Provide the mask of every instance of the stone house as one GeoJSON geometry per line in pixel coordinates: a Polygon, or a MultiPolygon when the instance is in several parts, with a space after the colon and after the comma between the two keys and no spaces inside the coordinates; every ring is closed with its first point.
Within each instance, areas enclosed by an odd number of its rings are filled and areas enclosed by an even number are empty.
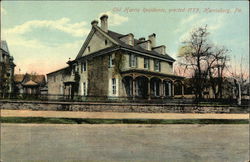
{"type": "Polygon", "coordinates": [[[1,39],[0,57],[0,93],[4,94],[7,93],[11,93],[13,92],[13,88],[14,84],[13,83],[14,69],[16,65],[14,64],[14,60],[13,56],[10,55],[9,49],[6,41],[2,41],[1,39]]]}
{"type": "Polygon", "coordinates": [[[15,91],[13,91],[17,94],[21,94],[36,95],[41,94],[41,92],[45,87],[46,89],[46,82],[45,75],[29,74],[25,73],[27,74],[16,74],[14,75],[15,91]]]}
{"type": "Polygon", "coordinates": [[[176,61],[166,53],[166,48],[164,45],[156,46],[156,34],[152,34],[148,36],[148,39],[143,38],[135,39],[133,33],[125,34],[117,33],[108,29],[108,15],[103,15],[100,19],[102,25],[98,26],[98,21],[95,20],[91,22],[92,28],[81,48],[75,59],[67,62],[68,66],[62,69],[47,74],[48,84],[48,95],[68,95],[73,96],[77,95],[84,96],[92,96],[112,98],[120,97],[133,98],[146,98],[144,99],[171,97],[174,96],[174,87],[175,83],[182,83],[183,77],[177,76],[173,74],[173,63],[176,61]]]}

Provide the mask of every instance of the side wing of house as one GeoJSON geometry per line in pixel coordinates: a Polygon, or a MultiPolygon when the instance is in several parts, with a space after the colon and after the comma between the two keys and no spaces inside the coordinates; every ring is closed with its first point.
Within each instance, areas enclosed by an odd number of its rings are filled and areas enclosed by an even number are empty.
{"type": "Polygon", "coordinates": [[[63,69],[47,74],[47,78],[48,90],[48,94],[51,95],[63,95],[64,91],[64,81],[66,77],[64,74],[65,69],[63,69]]]}

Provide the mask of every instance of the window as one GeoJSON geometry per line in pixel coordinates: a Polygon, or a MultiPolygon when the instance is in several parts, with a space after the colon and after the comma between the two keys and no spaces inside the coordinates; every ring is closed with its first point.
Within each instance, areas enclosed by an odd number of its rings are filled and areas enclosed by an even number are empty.
{"type": "Polygon", "coordinates": [[[145,69],[149,69],[149,59],[148,58],[144,58],[144,67],[145,69]]]}
{"type": "Polygon", "coordinates": [[[156,81],[152,83],[155,83],[152,85],[154,85],[153,89],[154,87],[154,96],[159,96],[160,94],[159,86],[159,82],[156,81]]]}
{"type": "Polygon", "coordinates": [[[55,83],[56,81],[56,76],[53,77],[54,81],[55,83]]]}
{"type": "Polygon", "coordinates": [[[63,87],[64,89],[63,85],[60,85],[60,94],[63,94],[64,92],[64,90],[63,87]]]}
{"type": "Polygon", "coordinates": [[[75,67],[75,72],[78,72],[78,66],[77,65],[73,66],[75,67]]]}
{"type": "Polygon", "coordinates": [[[129,58],[129,61],[130,67],[137,67],[137,57],[133,54],[131,54],[129,58]]]}
{"type": "Polygon", "coordinates": [[[107,39],[106,41],[105,39],[105,45],[109,44],[108,43],[107,39]]]}
{"type": "Polygon", "coordinates": [[[114,77],[112,80],[112,93],[115,94],[116,94],[116,79],[114,77]]]}
{"type": "Polygon", "coordinates": [[[160,61],[159,60],[155,60],[154,63],[154,70],[157,71],[161,71],[160,61]]]}
{"type": "Polygon", "coordinates": [[[90,52],[90,46],[88,46],[88,52],[90,52]]]}
{"type": "Polygon", "coordinates": [[[113,55],[109,55],[109,69],[111,66],[112,68],[114,64],[114,60],[112,56],[113,55]]]}
{"type": "Polygon", "coordinates": [[[85,60],[82,64],[82,71],[86,71],[87,69],[87,62],[85,60]]]}

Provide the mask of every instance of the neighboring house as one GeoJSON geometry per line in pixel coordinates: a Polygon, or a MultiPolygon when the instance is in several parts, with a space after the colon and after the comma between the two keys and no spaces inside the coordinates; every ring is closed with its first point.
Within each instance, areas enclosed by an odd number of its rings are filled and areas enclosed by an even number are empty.
{"type": "Polygon", "coordinates": [[[68,95],[95,96],[118,97],[126,97],[155,98],[169,97],[174,95],[174,82],[182,82],[183,77],[177,76],[173,74],[173,63],[176,61],[166,53],[166,48],[164,45],[158,46],[156,44],[156,34],[149,35],[147,41],[145,38],[135,39],[133,33],[125,34],[119,34],[108,29],[108,15],[104,15],[100,18],[101,22],[101,27],[98,26],[98,21],[92,21],[92,28],[81,48],[75,60],[67,62],[69,66],[59,70],[47,74],[48,82],[48,94],[68,95]]]}
{"type": "Polygon", "coordinates": [[[42,92],[45,87],[46,89],[46,83],[45,76],[43,75],[29,74],[25,73],[27,74],[17,74],[14,76],[15,88],[15,93],[22,94],[30,94],[34,95],[41,94],[41,90],[42,92]]]}
{"type": "Polygon", "coordinates": [[[13,61],[14,59],[10,54],[7,43],[6,41],[2,41],[1,39],[0,59],[0,93],[4,93],[2,94],[8,93],[12,93],[13,91],[13,81],[14,71],[15,65],[13,61]]]}
{"type": "MultiPolygon", "coordinates": [[[[235,82],[235,79],[229,77],[228,77],[223,78],[222,90],[221,88],[222,99],[236,99],[238,96],[238,86],[235,82]]],[[[214,83],[215,83],[214,87],[214,91],[210,81],[208,79],[207,86],[204,88],[203,93],[203,98],[208,99],[216,99],[215,91],[217,94],[217,98],[221,99],[219,92],[219,88],[217,82],[218,78],[214,78],[214,83]]],[[[184,83],[184,97],[187,98],[195,98],[195,94],[192,82],[193,78],[185,78],[184,83]]],[[[249,99],[249,83],[246,83],[245,85],[241,87],[241,94],[242,99],[249,99]]]]}

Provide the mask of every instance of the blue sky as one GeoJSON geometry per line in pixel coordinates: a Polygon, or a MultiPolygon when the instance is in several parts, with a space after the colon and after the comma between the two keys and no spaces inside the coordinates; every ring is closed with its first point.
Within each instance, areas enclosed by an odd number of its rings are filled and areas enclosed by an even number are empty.
{"type": "Polygon", "coordinates": [[[99,2],[95,1],[75,1],[71,2],[67,1],[7,1],[1,2],[1,39],[7,40],[9,47],[11,53],[14,57],[16,65],[16,73],[21,68],[21,73],[30,72],[35,72],[45,74],[62,67],[66,66],[66,61],[70,58],[75,58],[91,28],[91,21],[99,18],[102,13],[109,14],[109,29],[124,34],[133,33],[136,38],[143,37],[148,37],[151,33],[156,33],[158,45],[166,45],[167,53],[176,59],[178,48],[182,45],[182,41],[188,38],[190,31],[195,27],[203,26],[207,24],[210,33],[210,38],[213,43],[219,46],[224,46],[231,50],[230,55],[232,60],[230,64],[234,67],[239,65],[241,58],[243,66],[248,70],[249,62],[249,37],[249,16],[248,1],[229,1],[225,2],[221,1],[207,1],[203,2],[199,1],[179,1],[175,2],[167,1],[139,1],[135,2],[129,1],[103,1],[99,2]]]}

